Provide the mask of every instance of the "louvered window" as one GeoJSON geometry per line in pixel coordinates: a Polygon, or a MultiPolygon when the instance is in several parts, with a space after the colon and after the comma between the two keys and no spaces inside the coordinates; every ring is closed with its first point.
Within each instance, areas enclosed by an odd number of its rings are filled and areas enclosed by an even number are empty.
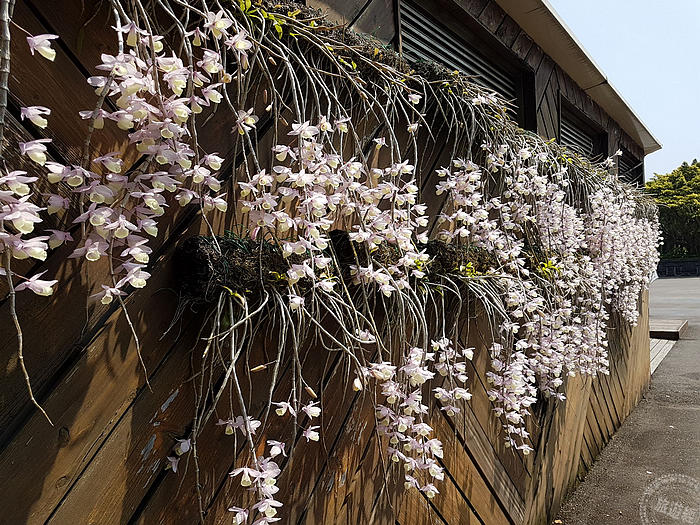
{"type": "Polygon", "coordinates": [[[560,107],[560,118],[559,143],[569,148],[579,154],[593,160],[600,160],[607,155],[607,134],[598,126],[593,123],[581,112],[574,106],[562,97],[560,107]]]}
{"type": "Polygon", "coordinates": [[[643,182],[643,162],[637,159],[625,150],[622,150],[622,155],[618,159],[618,175],[620,179],[629,182],[643,182]]]}
{"type": "Polygon", "coordinates": [[[519,104],[520,80],[485,57],[467,42],[413,2],[405,0],[400,1],[402,54],[409,62],[432,61],[441,63],[447,67],[475,77],[475,81],[488,89],[498,92],[508,100],[519,104]]]}
{"type": "Polygon", "coordinates": [[[560,143],[587,157],[593,157],[595,154],[595,149],[596,137],[589,133],[567,117],[567,115],[563,114],[561,120],[560,139],[560,143]]]}

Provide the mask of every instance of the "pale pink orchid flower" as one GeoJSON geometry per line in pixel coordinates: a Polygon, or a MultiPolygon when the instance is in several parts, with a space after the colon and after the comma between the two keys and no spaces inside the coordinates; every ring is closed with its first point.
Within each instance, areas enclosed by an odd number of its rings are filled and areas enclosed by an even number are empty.
{"type": "Polygon", "coordinates": [[[180,456],[188,452],[191,448],[191,439],[178,439],[174,450],[177,455],[180,456]]]}
{"type": "Polygon", "coordinates": [[[287,457],[285,451],[285,443],[273,440],[267,440],[267,444],[271,446],[270,453],[270,457],[274,458],[275,457],[281,454],[285,457],[287,457]]]}
{"type": "Polygon", "coordinates": [[[132,47],[136,47],[139,41],[139,37],[147,35],[147,31],[140,29],[133,21],[131,21],[124,25],[120,28],[114,27],[112,28],[123,33],[127,35],[126,42],[128,46],[132,47]]]}
{"type": "Polygon", "coordinates": [[[37,215],[42,209],[28,201],[29,195],[27,195],[13,203],[0,207],[0,220],[11,221],[13,225],[20,233],[25,234],[31,233],[34,229],[34,224],[41,222],[41,218],[37,215]]]}
{"type": "Polygon", "coordinates": [[[410,103],[415,105],[421,102],[422,96],[420,95],[412,93],[408,95],[408,99],[410,103]]]}
{"type": "Polygon", "coordinates": [[[292,123],[292,130],[287,134],[292,135],[297,135],[303,139],[310,139],[319,134],[319,128],[315,126],[310,125],[310,121],[307,121],[303,123],[292,123]]]}
{"type": "Polygon", "coordinates": [[[275,411],[278,416],[284,416],[288,411],[292,416],[296,417],[296,412],[289,402],[273,402],[272,404],[278,407],[275,411]]]}
{"type": "Polygon", "coordinates": [[[35,51],[42,55],[45,58],[53,62],[57,53],[51,46],[51,40],[58,39],[58,35],[50,34],[41,34],[39,35],[26,37],[32,55],[34,55],[35,51]]]}
{"type": "Polygon", "coordinates": [[[318,405],[318,402],[312,402],[302,408],[302,411],[305,412],[310,419],[317,417],[321,414],[321,409],[318,405]]]}
{"type": "Polygon", "coordinates": [[[241,467],[235,469],[228,474],[232,477],[235,477],[241,474],[241,484],[243,487],[247,487],[251,485],[253,480],[258,478],[262,474],[258,471],[247,467],[241,467]]]}
{"type": "Polygon", "coordinates": [[[45,164],[47,159],[46,155],[47,147],[44,145],[53,141],[49,138],[44,138],[42,139],[38,139],[31,141],[18,143],[21,155],[26,155],[33,161],[42,166],[45,164]]]}
{"type": "Polygon", "coordinates": [[[123,163],[122,159],[118,158],[119,152],[111,152],[99,157],[93,158],[93,162],[97,164],[101,164],[105,167],[110,171],[114,173],[120,173],[122,169],[123,163]]]}
{"type": "Polygon", "coordinates": [[[254,108],[250,108],[248,111],[239,110],[237,115],[236,128],[240,135],[244,135],[252,129],[255,128],[256,124],[258,121],[258,117],[253,114],[254,108]]]}
{"type": "Polygon", "coordinates": [[[42,261],[46,260],[48,247],[45,241],[50,238],[47,236],[39,236],[26,240],[18,239],[13,245],[11,251],[14,258],[19,260],[31,258],[42,261]]]}
{"type": "Polygon", "coordinates": [[[27,280],[14,287],[17,292],[26,289],[28,289],[38,295],[45,296],[50,296],[53,292],[53,286],[59,281],[55,280],[42,280],[38,278],[47,272],[45,271],[31,277],[27,280]]]}
{"type": "Polygon", "coordinates": [[[55,194],[51,194],[48,198],[47,205],[47,210],[48,214],[53,214],[57,213],[62,210],[68,209],[70,205],[69,199],[55,194]]]}
{"type": "Polygon", "coordinates": [[[57,230],[49,229],[48,232],[51,232],[51,236],[49,237],[48,244],[50,249],[54,249],[56,248],[65,242],[73,241],[72,235],[68,232],[57,230]]]}
{"type": "Polygon", "coordinates": [[[179,457],[168,456],[166,459],[168,463],[165,468],[168,469],[172,469],[173,472],[176,473],[180,459],[179,457]]]}
{"type": "Polygon", "coordinates": [[[21,197],[29,194],[31,190],[28,184],[38,180],[38,177],[29,177],[25,176],[27,172],[19,170],[14,170],[16,171],[9,172],[6,176],[0,177],[0,184],[6,184],[7,186],[12,192],[21,197]]]}
{"type": "Polygon", "coordinates": [[[319,441],[320,436],[318,432],[318,431],[315,430],[319,428],[319,426],[311,426],[303,432],[303,436],[306,438],[307,442],[310,441],[319,441]]]}
{"type": "Polygon", "coordinates": [[[196,28],[192,31],[185,33],[185,36],[193,36],[192,45],[198,47],[202,45],[202,42],[206,40],[207,38],[206,34],[199,29],[200,28],[196,28]]]}
{"type": "Polygon", "coordinates": [[[35,125],[43,129],[47,127],[48,121],[43,115],[48,115],[52,112],[50,109],[43,106],[31,106],[27,107],[22,107],[20,112],[21,120],[28,119],[35,125]]]}
{"type": "MultiPolygon", "coordinates": [[[[112,287],[105,285],[101,285],[103,289],[102,291],[97,293],[90,296],[92,298],[98,299],[102,304],[106,305],[111,303],[114,297],[126,295],[125,292],[117,288],[112,287]]],[[[176,469],[173,470],[176,471],[176,469]]]]}
{"type": "Polygon", "coordinates": [[[241,508],[234,506],[231,507],[227,510],[234,513],[234,521],[235,525],[241,525],[246,523],[248,519],[249,514],[249,510],[241,508]]]}
{"type": "Polygon", "coordinates": [[[216,39],[220,39],[222,35],[226,34],[226,30],[233,25],[233,21],[226,17],[224,10],[221,10],[216,13],[208,12],[206,14],[207,21],[204,23],[204,27],[210,31],[216,39]]]}

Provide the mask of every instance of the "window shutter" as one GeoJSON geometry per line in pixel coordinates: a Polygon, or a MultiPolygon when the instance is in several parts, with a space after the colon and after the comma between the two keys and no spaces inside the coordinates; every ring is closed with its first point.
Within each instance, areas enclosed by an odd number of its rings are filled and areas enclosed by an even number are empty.
{"type": "Polygon", "coordinates": [[[562,112],[560,127],[560,143],[578,153],[591,159],[596,152],[595,149],[596,137],[587,131],[583,129],[567,116],[566,112],[562,112]]]}
{"type": "Polygon", "coordinates": [[[474,81],[484,87],[500,94],[509,101],[518,101],[518,82],[509,74],[484,57],[480,53],[424,10],[411,1],[401,0],[400,5],[402,53],[409,62],[434,61],[442,64],[452,70],[458,70],[468,75],[475,76],[474,81]]]}
{"type": "Polygon", "coordinates": [[[640,182],[643,178],[643,166],[640,161],[635,158],[625,150],[623,150],[623,154],[618,159],[618,175],[620,179],[629,182],[640,182]]]}

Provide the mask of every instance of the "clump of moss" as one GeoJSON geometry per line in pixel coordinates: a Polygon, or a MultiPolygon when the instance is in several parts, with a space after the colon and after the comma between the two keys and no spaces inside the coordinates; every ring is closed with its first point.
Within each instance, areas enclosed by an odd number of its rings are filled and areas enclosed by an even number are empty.
{"type": "Polygon", "coordinates": [[[188,238],[178,249],[176,263],[179,276],[181,292],[183,296],[196,302],[209,302],[215,299],[223,288],[245,296],[260,290],[261,285],[279,286],[284,284],[284,280],[279,278],[289,269],[290,262],[298,262],[299,257],[292,256],[293,261],[285,260],[277,246],[267,241],[256,241],[248,237],[240,237],[229,233],[218,238],[199,236],[188,238]]]}
{"type": "MultiPolygon", "coordinates": [[[[196,303],[215,301],[222,289],[248,296],[259,294],[263,287],[286,287],[286,273],[293,264],[300,264],[306,258],[302,255],[293,255],[285,259],[278,246],[272,242],[229,234],[219,237],[198,236],[189,238],[178,248],[176,262],[181,294],[185,298],[196,303]]],[[[430,277],[452,274],[472,276],[487,272],[491,265],[491,260],[485,252],[461,245],[432,240],[427,244],[426,251],[430,257],[427,267],[430,277]]],[[[347,232],[335,229],[329,235],[331,242],[326,255],[333,255],[338,264],[343,279],[349,282],[351,278],[350,268],[354,265],[366,266],[370,260],[379,266],[388,267],[396,265],[402,255],[395,246],[382,245],[369,254],[365,246],[351,241],[347,232]]],[[[303,291],[305,283],[303,279],[299,284],[303,291]]]]}
{"type": "Polygon", "coordinates": [[[494,261],[488,253],[483,250],[477,249],[471,246],[453,243],[447,243],[437,240],[432,240],[427,243],[426,252],[431,258],[428,267],[428,274],[434,277],[442,275],[457,274],[468,276],[472,276],[487,273],[492,266],[494,261]]]}

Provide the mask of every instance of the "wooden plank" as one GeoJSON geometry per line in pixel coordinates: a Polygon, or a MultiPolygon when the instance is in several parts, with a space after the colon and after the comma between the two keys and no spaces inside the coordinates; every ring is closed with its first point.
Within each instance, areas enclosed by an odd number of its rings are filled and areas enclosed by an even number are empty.
{"type": "Polygon", "coordinates": [[[455,2],[469,13],[475,18],[479,17],[490,0],[455,0],[455,2]]]}
{"type": "Polygon", "coordinates": [[[502,8],[494,1],[490,0],[477,19],[494,35],[504,20],[506,15],[502,8]]]}
{"type": "Polygon", "coordinates": [[[509,503],[510,499],[508,495],[497,488],[490,487],[487,480],[481,474],[473,457],[470,453],[470,436],[466,436],[466,442],[449,422],[449,418],[444,411],[439,411],[430,420],[436,435],[443,443],[444,455],[442,464],[473,509],[484,525],[500,525],[508,523],[519,523],[522,518],[522,508],[517,505],[512,508],[514,515],[510,515],[509,503]],[[502,504],[500,497],[505,498],[502,504]]]}
{"type": "Polygon", "coordinates": [[[370,34],[387,43],[391,41],[396,35],[397,29],[395,24],[396,14],[394,11],[395,3],[393,0],[372,0],[367,7],[358,17],[351,27],[355,31],[367,34],[370,34]]]}
{"type": "Polygon", "coordinates": [[[521,30],[514,42],[511,48],[516,54],[516,55],[522,59],[526,59],[525,58],[533,45],[533,41],[525,32],[521,30]]]}
{"type": "Polygon", "coordinates": [[[541,110],[536,113],[537,128],[536,128],[538,133],[542,137],[546,137],[547,133],[547,127],[545,123],[545,120],[543,112],[541,110]]]}
{"type": "MultiPolygon", "coordinates": [[[[335,448],[330,454],[327,468],[317,482],[318,486],[311,494],[302,518],[297,522],[301,524],[330,523],[340,525],[353,525],[357,523],[373,523],[377,512],[374,508],[378,496],[391,481],[386,479],[385,474],[386,461],[385,444],[377,441],[375,426],[371,423],[357,429],[352,436],[352,441],[360,454],[354,461],[346,461],[352,457],[353,451],[345,451],[342,446],[335,448]]],[[[382,523],[391,521],[395,515],[392,509],[384,509],[382,523]]]]}
{"type": "Polygon", "coordinates": [[[665,341],[662,345],[660,350],[656,356],[651,361],[650,365],[651,373],[653,374],[663,360],[668,354],[672,349],[675,344],[675,341],[665,341]]]}
{"type": "MultiPolygon", "coordinates": [[[[502,426],[502,420],[493,417],[494,404],[488,400],[487,392],[490,387],[486,378],[487,371],[491,370],[491,358],[488,350],[492,343],[492,339],[495,328],[484,314],[482,306],[478,302],[472,307],[473,311],[464,312],[465,321],[462,321],[462,344],[466,347],[471,347],[475,348],[473,360],[467,361],[467,373],[470,378],[468,384],[473,396],[470,405],[473,409],[482,427],[490,437],[494,447],[507,470],[515,475],[514,482],[518,484],[525,479],[514,473],[521,471],[519,464],[525,467],[524,475],[530,475],[530,465],[521,452],[505,447],[505,436],[502,426]]],[[[530,416],[525,418],[525,427],[531,436],[527,442],[534,450],[539,430],[537,421],[531,408],[530,416]]]]}
{"type": "Polygon", "coordinates": [[[595,407],[592,401],[593,396],[590,396],[589,403],[586,413],[586,424],[588,429],[589,441],[593,458],[595,459],[606,443],[603,432],[595,416],[595,407]]]}
{"type": "Polygon", "coordinates": [[[520,27],[518,25],[510,16],[506,15],[503,21],[495,34],[504,45],[510,49],[513,45],[520,31],[520,27]]]}
{"type": "Polygon", "coordinates": [[[456,430],[463,441],[469,444],[470,455],[474,458],[483,476],[490,484],[494,493],[516,523],[521,523],[525,513],[525,501],[510,477],[511,472],[506,470],[494,450],[493,444],[486,435],[471,409],[470,404],[464,408],[461,415],[450,419],[452,425],[456,430]]]}
{"type": "Polygon", "coordinates": [[[585,423],[582,413],[590,405],[589,400],[591,379],[587,377],[578,376],[567,378],[564,387],[567,399],[562,403],[550,397],[543,408],[541,427],[533,472],[533,481],[528,490],[528,505],[524,523],[543,523],[546,516],[554,516],[568,490],[573,486],[578,472],[581,452],[583,430],[585,423]]]}
{"type": "MultiPolygon", "coordinates": [[[[179,519],[194,522],[198,520],[198,506],[196,490],[185,490],[173,501],[173,494],[179,493],[182,487],[195,487],[197,482],[195,468],[187,468],[176,475],[169,473],[156,480],[140,504],[140,509],[137,515],[131,518],[133,523],[145,524],[162,523],[174,523],[179,519]]],[[[234,442],[232,436],[226,436],[220,427],[210,424],[203,429],[198,439],[200,449],[199,456],[200,471],[206,474],[199,480],[205,510],[212,502],[213,498],[217,497],[220,487],[236,463],[237,459],[245,454],[246,443],[242,440],[234,442]]],[[[291,383],[291,377],[289,367],[291,355],[287,354],[281,365],[280,377],[275,388],[275,397],[284,398],[288,395],[291,383]]],[[[281,433],[290,431],[288,419],[279,419],[273,415],[265,436],[260,436],[258,440],[263,441],[268,438],[279,437],[281,433]]],[[[259,419],[264,416],[267,388],[263,388],[249,403],[250,415],[259,419]]],[[[308,377],[314,387],[318,378],[315,374],[308,377]]],[[[265,377],[256,373],[255,381],[264,381],[265,377]]],[[[256,359],[264,348],[258,345],[256,359]]],[[[321,372],[324,367],[318,366],[315,371],[321,372]]]]}
{"type": "MultiPolygon", "coordinates": [[[[141,395],[148,395],[143,371],[131,337],[131,332],[123,313],[119,310],[112,314],[70,372],[51,392],[43,405],[53,418],[55,426],[50,428],[41,414],[35,413],[0,455],[0,470],[7,474],[0,479],[0,490],[16,503],[4,510],[8,523],[44,523],[110,434],[133,399],[141,395]]],[[[163,258],[149,288],[127,297],[126,302],[142,342],[144,364],[152,375],[177,340],[178,327],[161,340],[161,336],[171,321],[176,305],[172,294],[161,290],[175,286],[176,280],[171,262],[174,249],[163,258]]],[[[183,346],[191,342],[197,331],[184,331],[183,346]]]]}
{"type": "Polygon", "coordinates": [[[592,466],[594,461],[594,459],[591,453],[589,443],[588,445],[589,435],[587,429],[584,429],[583,435],[583,439],[581,449],[581,461],[584,468],[583,472],[579,471],[579,476],[581,480],[592,466]]]}
{"type": "MultiPolygon", "coordinates": [[[[283,508],[284,518],[288,523],[296,523],[303,514],[311,493],[317,485],[316,481],[328,466],[328,453],[334,451],[336,446],[344,446],[344,452],[355,458],[362,452],[363,447],[356,447],[351,437],[362,431],[368,423],[368,418],[373,416],[373,408],[368,398],[362,409],[356,412],[353,409],[357,401],[364,396],[347,391],[340,381],[340,369],[334,369],[332,373],[337,375],[324,386],[315,388],[319,392],[323,392],[322,404],[326,407],[334,407],[333,411],[326,409],[323,420],[318,422],[323,441],[319,442],[308,441],[301,437],[300,431],[292,427],[291,432],[296,434],[296,443],[286,462],[280,466],[282,472],[278,477],[277,486],[281,489],[276,495],[277,499],[285,503],[283,508]],[[346,435],[347,439],[339,440],[346,435]]],[[[230,523],[231,516],[227,509],[231,504],[241,507],[254,503],[238,479],[228,477],[224,482],[218,496],[212,503],[207,512],[205,523],[209,525],[230,523]]],[[[237,459],[236,465],[240,466],[246,462],[247,453],[237,459]]],[[[286,433],[270,433],[273,439],[286,433]]],[[[308,422],[301,422],[302,426],[306,426],[308,422]]]]}
{"type": "Polygon", "coordinates": [[[649,329],[650,337],[656,339],[679,340],[681,337],[688,329],[688,324],[687,320],[677,319],[650,319],[649,324],[649,329]]]}
{"type": "MultiPolygon", "coordinates": [[[[555,89],[553,87],[546,90],[543,98],[546,99],[549,110],[549,114],[552,128],[554,131],[553,137],[560,138],[560,102],[559,97],[555,89]]],[[[550,84],[554,84],[557,82],[552,79],[550,84]]]]}
{"type": "Polygon", "coordinates": [[[594,409],[594,415],[599,424],[603,438],[603,444],[606,444],[615,432],[615,428],[609,413],[605,397],[601,389],[601,385],[595,380],[592,384],[590,399],[592,402],[594,409]]]}
{"type": "Polygon", "coordinates": [[[572,98],[569,92],[569,83],[567,79],[568,75],[563,71],[559,65],[556,65],[555,67],[559,88],[562,95],[569,100],[572,98]]]}
{"type": "MultiPolygon", "coordinates": [[[[52,63],[39,56],[32,56],[27,45],[26,34],[13,24],[11,44],[11,72],[9,86],[12,99],[19,105],[41,105],[50,108],[49,125],[41,134],[53,139],[51,146],[60,152],[63,157],[72,163],[79,164],[89,123],[78,115],[79,110],[94,109],[98,99],[94,89],[87,84],[84,74],[64,51],[60,45],[53,45],[57,55],[52,63]]],[[[91,145],[93,154],[102,154],[113,151],[124,151],[127,162],[137,156],[134,148],[128,148],[128,138],[126,134],[107,122],[103,130],[94,130],[91,145]]],[[[51,32],[36,17],[25,2],[21,1],[16,3],[12,20],[33,35],[51,32]]]]}
{"type": "Polygon", "coordinates": [[[531,67],[533,71],[537,71],[544,56],[544,53],[540,46],[535,43],[533,43],[525,58],[526,63],[531,67]]]}
{"type": "Polygon", "coordinates": [[[644,291],[638,305],[640,315],[637,325],[630,329],[629,344],[625,346],[629,356],[629,361],[627,364],[628,388],[624,390],[630,394],[625,397],[624,413],[629,414],[639,401],[643,393],[648,387],[650,380],[649,339],[648,296],[648,291],[644,291]]]}
{"type": "Polygon", "coordinates": [[[601,388],[602,394],[605,400],[605,404],[612,423],[614,433],[621,426],[622,421],[617,411],[617,407],[619,404],[615,393],[610,384],[610,375],[602,374],[597,374],[596,379],[601,388]]]}
{"type": "Polygon", "coordinates": [[[557,129],[552,124],[552,120],[548,103],[545,97],[543,100],[537,113],[538,117],[538,133],[544,138],[548,140],[557,137],[557,129]]]}
{"type": "Polygon", "coordinates": [[[552,80],[555,63],[548,55],[544,55],[540,64],[535,73],[535,101],[537,109],[541,105],[546,91],[553,88],[549,86],[551,78],[552,80]]]}
{"type": "Polygon", "coordinates": [[[611,363],[610,374],[607,378],[608,380],[608,386],[614,403],[613,407],[618,419],[620,425],[623,423],[626,417],[623,410],[624,406],[624,393],[620,387],[619,378],[618,367],[617,363],[611,363]]]}
{"type": "MultiPolygon", "coordinates": [[[[120,419],[107,440],[100,448],[56,509],[48,523],[65,523],[75,516],[87,516],[92,522],[101,524],[122,523],[130,520],[151,485],[160,477],[166,463],[165,457],[171,453],[176,439],[186,435],[195,409],[192,387],[201,354],[188,346],[181,347],[156,371],[150,381],[151,390],[142,390],[120,419]],[[114,464],[120,464],[119,469],[109,468],[114,464]]],[[[267,390],[258,389],[251,402],[253,413],[258,413],[267,402],[267,390]]],[[[245,357],[252,363],[265,362],[265,344],[253,345],[253,353],[245,357]]],[[[264,383],[272,378],[272,366],[255,375],[264,383]]],[[[184,457],[180,469],[184,471],[186,461],[191,461],[191,455],[184,457]]],[[[238,373],[243,376],[244,359],[240,359],[238,373]]],[[[214,428],[217,418],[213,417],[206,426],[214,428]]],[[[196,338],[198,333],[196,329],[188,332],[196,338]]],[[[197,505],[192,505],[189,510],[195,513],[197,505]]],[[[221,427],[216,427],[218,434],[223,434],[221,427]]],[[[231,442],[230,436],[226,436],[229,446],[231,442]]]]}

